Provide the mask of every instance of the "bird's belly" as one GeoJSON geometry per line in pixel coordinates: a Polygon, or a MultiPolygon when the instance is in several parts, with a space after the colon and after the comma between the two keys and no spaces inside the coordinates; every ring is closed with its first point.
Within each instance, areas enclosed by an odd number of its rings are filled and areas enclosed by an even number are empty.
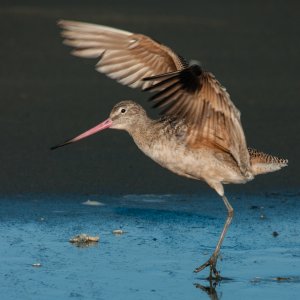
{"type": "Polygon", "coordinates": [[[176,174],[190,178],[207,181],[213,180],[225,183],[244,183],[245,179],[237,168],[233,168],[221,162],[211,151],[207,151],[207,149],[198,149],[194,151],[187,148],[183,145],[177,145],[175,144],[170,147],[166,147],[160,144],[152,145],[151,150],[143,149],[143,152],[163,167],[168,169],[176,174]]]}

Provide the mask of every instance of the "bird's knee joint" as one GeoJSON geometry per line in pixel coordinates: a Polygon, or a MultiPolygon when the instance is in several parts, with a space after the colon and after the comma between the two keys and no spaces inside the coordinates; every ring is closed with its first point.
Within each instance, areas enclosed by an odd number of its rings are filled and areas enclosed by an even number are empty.
{"type": "Polygon", "coordinates": [[[229,208],[228,211],[228,215],[229,217],[233,217],[234,215],[234,209],[233,208],[229,208]]]}

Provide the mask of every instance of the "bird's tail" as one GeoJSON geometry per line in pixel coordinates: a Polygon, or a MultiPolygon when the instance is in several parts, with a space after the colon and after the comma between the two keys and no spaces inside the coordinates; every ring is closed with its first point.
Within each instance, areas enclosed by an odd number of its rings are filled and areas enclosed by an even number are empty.
{"type": "Polygon", "coordinates": [[[288,160],[286,159],[279,158],[256,150],[248,147],[248,151],[250,156],[250,162],[252,169],[253,174],[256,175],[272,172],[276,171],[288,165],[288,160]]]}

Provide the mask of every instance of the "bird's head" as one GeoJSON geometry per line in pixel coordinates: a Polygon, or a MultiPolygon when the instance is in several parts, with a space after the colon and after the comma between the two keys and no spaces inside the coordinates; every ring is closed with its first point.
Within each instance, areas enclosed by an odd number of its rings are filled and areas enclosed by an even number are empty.
{"type": "Polygon", "coordinates": [[[129,100],[125,100],[120,102],[114,106],[110,114],[109,118],[92,128],[79,135],[74,138],[67,141],[61,144],[55,146],[51,148],[52,150],[78,141],[94,134],[103,130],[107,128],[118,129],[129,131],[136,126],[138,121],[142,118],[146,116],[146,113],[142,107],[138,104],[134,102],[129,100]]]}
{"type": "Polygon", "coordinates": [[[125,100],[120,102],[114,106],[110,114],[109,118],[112,122],[112,125],[109,127],[113,129],[129,130],[133,127],[137,125],[138,120],[140,120],[143,116],[147,116],[143,108],[138,104],[134,102],[129,100],[125,100]]]}

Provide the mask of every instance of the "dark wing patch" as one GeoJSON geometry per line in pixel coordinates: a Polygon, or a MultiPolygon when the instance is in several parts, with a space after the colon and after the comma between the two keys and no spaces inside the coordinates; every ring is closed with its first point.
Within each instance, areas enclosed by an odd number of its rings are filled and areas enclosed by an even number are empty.
{"type": "Polygon", "coordinates": [[[231,154],[245,175],[249,169],[249,154],[246,146],[246,142],[240,119],[240,113],[230,99],[230,96],[212,74],[204,71],[198,65],[193,65],[182,70],[143,79],[147,81],[155,80],[155,84],[146,89],[157,93],[149,99],[154,102],[154,106],[163,109],[160,113],[168,115],[175,115],[179,118],[184,118],[189,125],[189,132],[187,136],[187,142],[190,147],[194,148],[203,147],[203,145],[213,145],[218,148],[231,154]]]}

